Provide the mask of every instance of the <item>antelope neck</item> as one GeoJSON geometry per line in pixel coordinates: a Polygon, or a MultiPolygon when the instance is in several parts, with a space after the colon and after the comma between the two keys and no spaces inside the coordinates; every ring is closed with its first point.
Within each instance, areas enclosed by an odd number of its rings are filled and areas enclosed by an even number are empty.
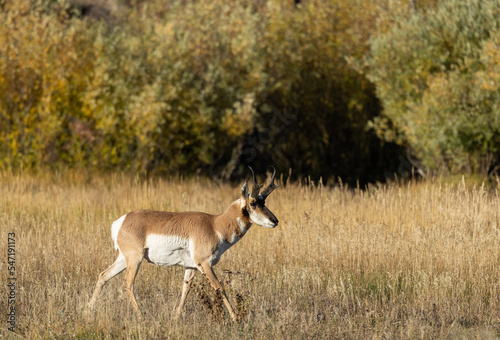
{"type": "Polygon", "coordinates": [[[223,213],[215,217],[215,228],[216,232],[220,235],[226,240],[230,242],[234,239],[234,237],[240,238],[248,231],[251,226],[251,223],[248,214],[245,214],[242,210],[240,200],[237,200],[223,213]]]}

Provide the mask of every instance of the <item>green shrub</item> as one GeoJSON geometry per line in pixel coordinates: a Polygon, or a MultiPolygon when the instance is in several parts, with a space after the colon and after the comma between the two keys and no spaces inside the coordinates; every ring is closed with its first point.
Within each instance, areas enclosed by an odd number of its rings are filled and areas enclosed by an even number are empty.
{"type": "Polygon", "coordinates": [[[497,85],[500,69],[498,48],[500,40],[500,2],[475,0],[465,1],[446,0],[441,2],[434,10],[420,11],[408,20],[401,20],[388,31],[372,40],[369,77],[375,83],[378,95],[384,107],[383,116],[373,120],[372,125],[383,139],[410,146],[428,169],[444,167],[452,172],[466,171],[487,173],[500,158],[500,93],[497,85]]]}

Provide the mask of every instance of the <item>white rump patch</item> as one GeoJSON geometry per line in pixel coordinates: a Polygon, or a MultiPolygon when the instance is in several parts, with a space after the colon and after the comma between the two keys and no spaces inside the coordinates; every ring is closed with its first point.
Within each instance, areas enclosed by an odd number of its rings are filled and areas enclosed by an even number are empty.
{"type": "Polygon", "coordinates": [[[119,250],[118,244],[117,243],[117,239],[119,231],[127,215],[128,214],[126,214],[122,216],[117,220],[112,223],[111,230],[111,235],[114,242],[114,248],[118,250],[119,250]]]}
{"type": "Polygon", "coordinates": [[[194,249],[194,245],[192,241],[178,236],[170,236],[154,234],[147,235],[145,248],[147,249],[147,260],[157,265],[168,266],[177,265],[190,268],[197,268],[195,263],[192,257],[194,249]]]}

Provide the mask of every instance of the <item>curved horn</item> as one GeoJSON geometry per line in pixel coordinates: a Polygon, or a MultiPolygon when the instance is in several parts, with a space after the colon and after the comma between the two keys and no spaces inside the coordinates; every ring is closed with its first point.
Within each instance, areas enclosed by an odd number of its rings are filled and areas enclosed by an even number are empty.
{"type": "Polygon", "coordinates": [[[253,185],[252,190],[250,196],[252,198],[256,200],[259,194],[260,189],[262,186],[257,183],[255,175],[253,170],[249,165],[249,169],[251,170],[253,177],[253,185]]]}
{"type": "Polygon", "coordinates": [[[273,174],[271,178],[270,183],[262,192],[261,195],[262,195],[264,199],[275,189],[279,187],[279,185],[276,185],[275,186],[274,181],[276,174],[276,170],[274,166],[272,166],[273,170],[273,174]]]}

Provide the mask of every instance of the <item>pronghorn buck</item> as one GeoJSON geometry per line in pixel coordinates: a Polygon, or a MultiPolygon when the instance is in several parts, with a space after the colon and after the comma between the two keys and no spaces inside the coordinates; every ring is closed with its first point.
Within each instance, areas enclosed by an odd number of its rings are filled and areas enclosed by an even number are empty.
{"type": "Polygon", "coordinates": [[[93,309],[98,296],[106,282],[126,269],[125,287],[135,310],[141,315],[134,293],[134,281],[143,259],[160,266],[167,266],[178,265],[186,268],[181,298],[176,314],[177,319],[180,315],[194,277],[198,269],[203,274],[214,288],[221,292],[221,297],[233,320],[237,321],[236,315],[228,300],[224,290],[213,271],[212,267],[218,263],[222,254],[242,238],[250,228],[252,223],[268,228],[273,228],[277,226],[278,220],[272,212],[265,206],[265,200],[272,191],[278,187],[274,182],[276,174],[275,168],[268,186],[259,194],[261,185],[257,184],[252,168],[254,186],[249,194],[248,182],[244,183],[241,189],[241,197],[230,205],[225,212],[219,215],[212,215],[200,212],[169,212],[145,210],[138,210],[125,214],[113,223],[111,229],[112,238],[118,256],[114,263],[100,274],[97,284],[89,305],[89,310],[93,309]]]}

